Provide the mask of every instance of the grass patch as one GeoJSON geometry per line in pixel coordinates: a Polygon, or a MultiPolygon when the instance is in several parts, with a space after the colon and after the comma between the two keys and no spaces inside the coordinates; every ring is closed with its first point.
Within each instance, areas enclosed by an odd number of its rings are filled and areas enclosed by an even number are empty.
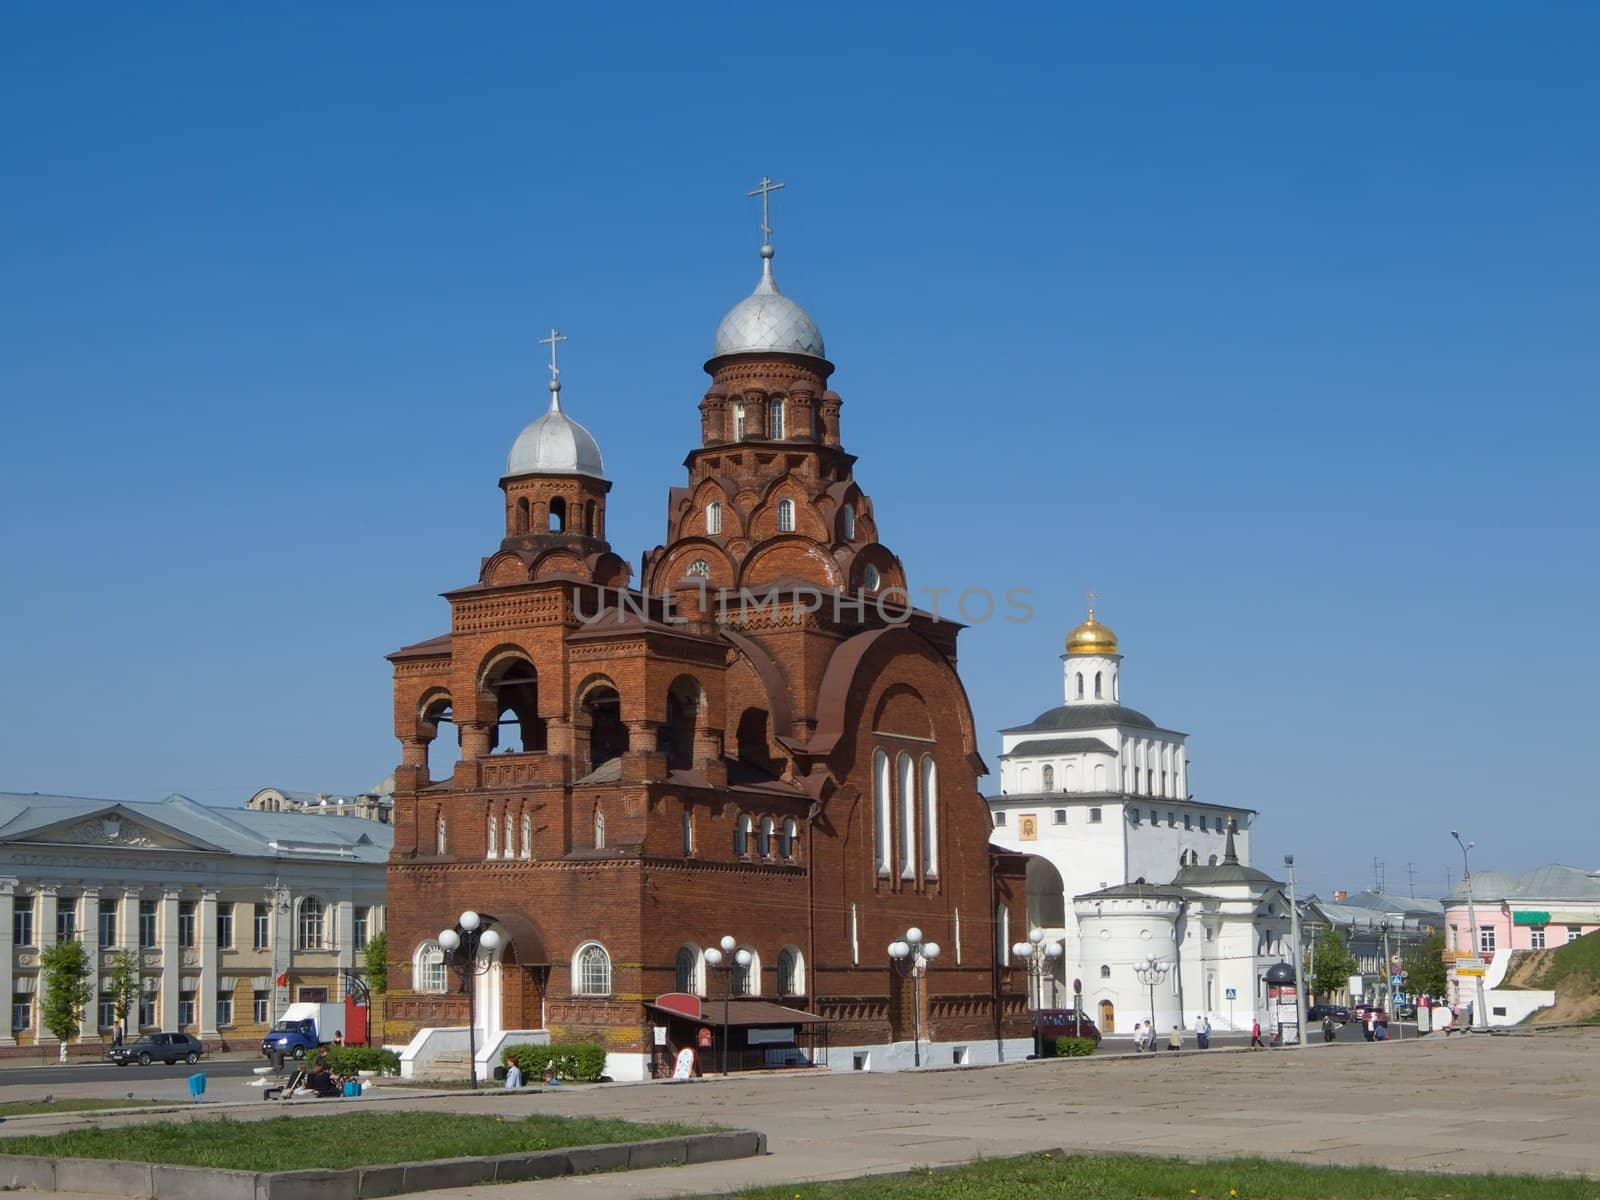
{"type": "Polygon", "coordinates": [[[989,1161],[956,1168],[856,1180],[752,1189],[735,1193],[744,1200],[909,1200],[932,1196],[947,1200],[1226,1200],[1593,1200],[1596,1185],[1591,1181],[1500,1175],[1428,1175],[1369,1167],[1317,1167],[1257,1159],[1242,1159],[1200,1163],[1154,1158],[1033,1155],[1025,1158],[989,1161]]]}
{"type": "Polygon", "coordinates": [[[124,1100],[84,1097],[80,1098],[64,1098],[51,1101],[40,1100],[0,1102],[0,1120],[7,1117],[66,1112],[76,1112],[166,1106],[175,1103],[150,1100],[124,1100]]]}
{"type": "Polygon", "coordinates": [[[477,1157],[605,1143],[640,1141],[706,1131],[678,1124],[640,1124],[605,1118],[568,1118],[540,1115],[516,1118],[429,1112],[379,1113],[346,1111],[337,1116],[304,1118],[276,1117],[260,1121],[206,1120],[154,1123],[123,1128],[91,1128],[41,1136],[0,1139],[0,1153],[141,1161],[253,1171],[331,1169],[456,1157],[477,1157]]]}
{"type": "Polygon", "coordinates": [[[1600,991],[1600,937],[1583,936],[1544,954],[1539,968],[1520,981],[1522,987],[1531,989],[1600,991]]]}

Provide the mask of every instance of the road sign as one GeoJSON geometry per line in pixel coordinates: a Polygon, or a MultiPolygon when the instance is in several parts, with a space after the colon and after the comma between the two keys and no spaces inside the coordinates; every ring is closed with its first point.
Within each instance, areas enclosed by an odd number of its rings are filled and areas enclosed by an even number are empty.
{"type": "Polygon", "coordinates": [[[1481,967],[1466,968],[1458,966],[1457,971],[1458,976],[1471,977],[1483,977],[1485,974],[1485,969],[1481,967]]]}
{"type": "Polygon", "coordinates": [[[1225,999],[1231,1001],[1236,1000],[1237,996],[1237,990],[1234,988],[1227,988],[1225,991],[1225,999]]]}
{"type": "Polygon", "coordinates": [[[1403,976],[1400,974],[1395,974],[1390,976],[1390,981],[1391,987],[1396,988],[1400,987],[1403,981],[1403,976]]]}

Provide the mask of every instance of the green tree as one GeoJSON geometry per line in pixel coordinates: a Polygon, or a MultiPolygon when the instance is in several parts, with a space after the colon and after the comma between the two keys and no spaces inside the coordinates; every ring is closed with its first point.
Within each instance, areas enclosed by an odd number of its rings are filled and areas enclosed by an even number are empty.
{"type": "Polygon", "coordinates": [[[111,977],[112,983],[110,994],[114,1004],[116,1018],[126,1036],[128,1029],[128,1019],[139,999],[140,981],[139,965],[136,956],[126,950],[120,950],[115,957],[111,977]]]}
{"type": "Polygon", "coordinates": [[[76,940],[67,940],[46,948],[39,957],[44,988],[41,1010],[41,1025],[61,1042],[61,1058],[66,1059],[67,1043],[76,1038],[82,1026],[83,1015],[92,993],[89,958],[82,943],[76,940]]]}
{"type": "Polygon", "coordinates": [[[1311,990],[1321,1002],[1341,993],[1347,986],[1349,977],[1356,973],[1357,963],[1342,933],[1336,927],[1319,930],[1309,953],[1307,966],[1311,990]]]}
{"type": "Polygon", "coordinates": [[[1403,966],[1407,976],[1404,989],[1408,994],[1425,995],[1438,997],[1446,995],[1447,981],[1447,972],[1443,957],[1445,948],[1444,936],[1441,930],[1429,935],[1426,939],[1407,948],[1402,955],[1403,966]]]}
{"type": "Polygon", "coordinates": [[[375,994],[385,994],[387,990],[388,971],[387,952],[387,931],[380,931],[370,939],[364,951],[364,969],[370,990],[375,994]]]}

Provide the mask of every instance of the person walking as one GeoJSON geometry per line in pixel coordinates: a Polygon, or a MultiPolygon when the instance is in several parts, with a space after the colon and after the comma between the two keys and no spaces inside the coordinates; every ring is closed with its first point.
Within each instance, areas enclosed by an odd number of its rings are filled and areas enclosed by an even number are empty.
{"type": "Polygon", "coordinates": [[[1325,1014],[1322,1021],[1322,1029],[1323,1039],[1325,1043],[1330,1043],[1335,1040],[1336,1034],[1335,1023],[1331,1014],[1325,1014]]]}
{"type": "Polygon", "coordinates": [[[1252,1022],[1250,1048],[1266,1048],[1261,1039],[1261,1027],[1259,1018],[1255,1018],[1252,1022]]]}
{"type": "Polygon", "coordinates": [[[1377,1023],[1376,1014],[1375,1010],[1369,1010],[1365,1018],[1364,1025],[1364,1040],[1371,1042],[1375,1040],[1376,1027],[1377,1023]]]}
{"type": "Polygon", "coordinates": [[[504,1086],[508,1090],[520,1089],[523,1085],[523,1076],[516,1056],[512,1055],[508,1059],[504,1086]]]}
{"type": "Polygon", "coordinates": [[[1209,1024],[1204,1014],[1199,1014],[1196,1019],[1195,1029],[1197,1048],[1201,1050],[1207,1049],[1209,1044],[1209,1024]]]}
{"type": "Polygon", "coordinates": [[[1166,1044],[1169,1051],[1183,1051],[1183,1032],[1180,1025],[1175,1024],[1166,1044]]]}

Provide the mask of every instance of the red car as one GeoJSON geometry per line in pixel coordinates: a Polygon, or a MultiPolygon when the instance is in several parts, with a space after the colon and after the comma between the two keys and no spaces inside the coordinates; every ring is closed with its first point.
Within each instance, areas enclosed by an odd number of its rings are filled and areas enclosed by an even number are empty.
{"type": "Polygon", "coordinates": [[[1035,1014],[1037,1030],[1047,1044],[1061,1037],[1081,1037],[1091,1039],[1097,1046],[1103,1036],[1087,1014],[1080,1015],[1076,1010],[1060,1009],[1042,1009],[1035,1014]]]}

